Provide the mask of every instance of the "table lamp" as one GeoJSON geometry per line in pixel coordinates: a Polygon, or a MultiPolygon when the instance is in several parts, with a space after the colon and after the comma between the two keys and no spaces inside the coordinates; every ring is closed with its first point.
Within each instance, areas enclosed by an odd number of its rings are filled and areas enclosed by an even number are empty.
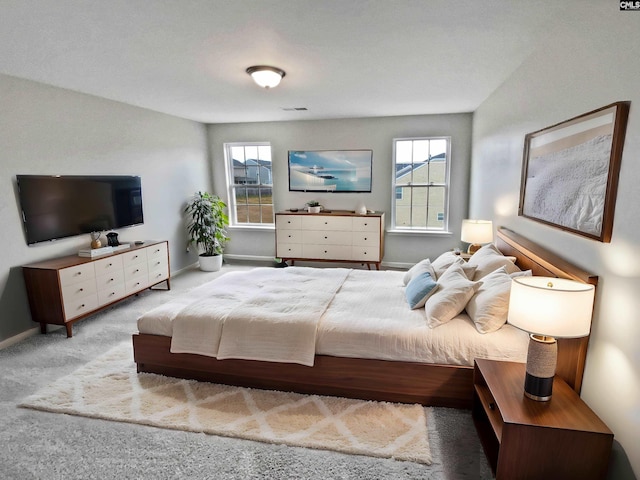
{"type": "Polygon", "coordinates": [[[514,278],[512,282],[509,305],[508,322],[513,325],[530,333],[526,369],[524,392],[527,397],[539,401],[547,401],[551,399],[553,383],[557,361],[557,345],[556,338],[577,338],[589,335],[590,331],[595,288],[591,285],[572,280],[549,277],[530,276],[514,278]]]}
{"type": "Polygon", "coordinates": [[[470,244],[467,253],[471,255],[475,253],[480,248],[483,243],[489,243],[493,241],[493,232],[492,221],[484,220],[478,220],[466,219],[462,221],[461,238],[462,241],[470,244]]]}

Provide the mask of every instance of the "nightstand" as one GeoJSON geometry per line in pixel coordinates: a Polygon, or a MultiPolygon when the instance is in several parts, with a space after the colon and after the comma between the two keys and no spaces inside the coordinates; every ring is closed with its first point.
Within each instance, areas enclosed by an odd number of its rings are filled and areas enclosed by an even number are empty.
{"type": "Polygon", "coordinates": [[[483,448],[497,479],[600,479],[605,477],[613,440],[613,433],[565,382],[556,376],[551,400],[547,402],[537,402],[524,396],[525,364],[476,359],[474,371],[474,397],[472,414],[483,448]]]}

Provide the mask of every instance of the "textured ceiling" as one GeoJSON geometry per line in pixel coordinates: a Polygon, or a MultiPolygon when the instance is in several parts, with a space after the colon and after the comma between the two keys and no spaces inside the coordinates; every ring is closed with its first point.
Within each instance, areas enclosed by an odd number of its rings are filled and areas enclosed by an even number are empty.
{"type": "Polygon", "coordinates": [[[111,0],[107,1],[67,0],[0,0],[0,73],[74,90],[206,123],[288,120],[467,112],[473,111],[543,42],[572,18],[571,8],[592,2],[544,0],[525,2],[509,0],[173,0],[111,0]],[[287,71],[280,87],[262,91],[244,71],[255,64],[271,64],[287,71]],[[307,111],[286,111],[294,107],[306,107],[307,111]]]}

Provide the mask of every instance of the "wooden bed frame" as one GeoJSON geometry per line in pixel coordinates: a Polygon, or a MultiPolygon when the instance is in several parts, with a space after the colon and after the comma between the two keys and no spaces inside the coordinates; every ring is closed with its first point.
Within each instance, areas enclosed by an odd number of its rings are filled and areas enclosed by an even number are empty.
{"type": "MultiPolygon", "coordinates": [[[[138,372],[147,372],[182,378],[258,388],[376,400],[462,408],[471,408],[473,393],[473,367],[443,365],[317,355],[313,368],[296,364],[238,360],[222,360],[194,354],[170,354],[170,337],[146,334],[133,334],[134,357],[138,372]]],[[[515,256],[521,269],[533,269],[534,275],[555,276],[597,285],[597,278],[531,241],[505,228],[499,228],[496,244],[505,255],[515,256]]],[[[587,337],[578,339],[559,339],[557,374],[579,393],[581,387],[588,341],[587,337]]]]}

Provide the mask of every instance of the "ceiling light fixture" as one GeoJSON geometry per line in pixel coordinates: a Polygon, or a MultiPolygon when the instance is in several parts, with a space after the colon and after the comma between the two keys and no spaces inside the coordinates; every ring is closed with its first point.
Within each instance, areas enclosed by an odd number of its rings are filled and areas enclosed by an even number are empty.
{"type": "Polygon", "coordinates": [[[281,80],[286,74],[283,70],[275,67],[267,66],[261,65],[263,66],[252,66],[246,69],[246,71],[253,79],[258,86],[268,89],[275,87],[279,84],[281,80]]]}

